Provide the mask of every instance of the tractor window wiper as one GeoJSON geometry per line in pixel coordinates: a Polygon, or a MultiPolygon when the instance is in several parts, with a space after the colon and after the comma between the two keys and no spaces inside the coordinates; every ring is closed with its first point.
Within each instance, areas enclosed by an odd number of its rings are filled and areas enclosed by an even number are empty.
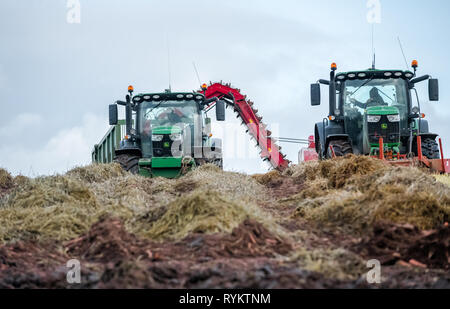
{"type": "Polygon", "coordinates": [[[365,86],[371,81],[375,78],[374,77],[373,75],[371,78],[362,84],[352,93],[351,93],[350,97],[354,96],[361,88],[365,86]]]}
{"type": "Polygon", "coordinates": [[[151,109],[150,109],[146,112],[144,117],[147,117],[150,113],[161,105],[164,101],[159,102],[156,106],[155,106],[151,109]]]}
{"type": "Polygon", "coordinates": [[[393,99],[381,90],[382,89],[377,88],[379,92],[381,92],[385,97],[389,99],[393,102],[395,102],[394,99],[393,99]]]}

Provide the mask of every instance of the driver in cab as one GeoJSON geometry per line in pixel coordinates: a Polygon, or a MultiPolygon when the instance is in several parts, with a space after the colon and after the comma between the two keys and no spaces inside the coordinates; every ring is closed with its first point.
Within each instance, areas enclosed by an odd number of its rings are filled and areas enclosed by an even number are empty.
{"type": "Polygon", "coordinates": [[[180,109],[176,108],[167,108],[163,113],[158,116],[158,118],[163,124],[164,122],[173,124],[182,123],[185,118],[187,118],[186,116],[180,109]]]}
{"type": "Polygon", "coordinates": [[[374,87],[370,90],[370,98],[366,101],[368,102],[364,103],[360,102],[353,98],[350,98],[350,102],[355,105],[363,109],[370,107],[377,106],[388,106],[388,104],[384,101],[379,92],[378,88],[374,87]]]}

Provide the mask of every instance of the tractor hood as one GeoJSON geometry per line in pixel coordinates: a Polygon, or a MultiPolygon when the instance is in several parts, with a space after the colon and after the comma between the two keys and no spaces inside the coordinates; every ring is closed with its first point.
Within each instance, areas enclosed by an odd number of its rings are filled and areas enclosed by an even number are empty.
{"type": "Polygon", "coordinates": [[[371,106],[373,107],[368,107],[366,110],[366,114],[369,115],[395,115],[399,114],[399,112],[398,108],[389,106],[371,106]]]}
{"type": "Polygon", "coordinates": [[[177,126],[161,126],[157,127],[153,127],[152,130],[152,134],[154,135],[173,134],[177,134],[182,133],[182,129],[177,126]]]}

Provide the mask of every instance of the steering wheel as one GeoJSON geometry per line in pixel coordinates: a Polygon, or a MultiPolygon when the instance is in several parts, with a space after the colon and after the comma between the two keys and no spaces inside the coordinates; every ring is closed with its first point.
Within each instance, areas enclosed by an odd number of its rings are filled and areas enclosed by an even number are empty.
{"type": "Polygon", "coordinates": [[[358,101],[354,98],[349,98],[350,105],[352,108],[356,108],[357,107],[356,103],[358,101]]]}

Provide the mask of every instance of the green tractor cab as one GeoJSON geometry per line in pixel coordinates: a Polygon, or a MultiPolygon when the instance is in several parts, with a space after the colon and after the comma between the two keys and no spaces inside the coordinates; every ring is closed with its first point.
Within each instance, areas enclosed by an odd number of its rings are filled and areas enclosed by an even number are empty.
{"type": "Polygon", "coordinates": [[[216,111],[216,120],[225,121],[225,103],[217,98],[206,99],[204,95],[199,93],[173,93],[169,91],[162,93],[146,93],[134,95],[131,85],[125,101],[119,101],[109,106],[110,125],[112,126],[100,143],[95,146],[92,156],[94,162],[108,163],[114,161],[120,163],[125,170],[148,177],[155,177],[176,178],[199,165],[209,163],[215,164],[222,168],[222,160],[221,139],[212,138],[211,129],[211,119],[206,116],[205,109],[215,105],[216,111]],[[126,119],[121,121],[118,120],[118,105],[125,106],[126,119]]]}

